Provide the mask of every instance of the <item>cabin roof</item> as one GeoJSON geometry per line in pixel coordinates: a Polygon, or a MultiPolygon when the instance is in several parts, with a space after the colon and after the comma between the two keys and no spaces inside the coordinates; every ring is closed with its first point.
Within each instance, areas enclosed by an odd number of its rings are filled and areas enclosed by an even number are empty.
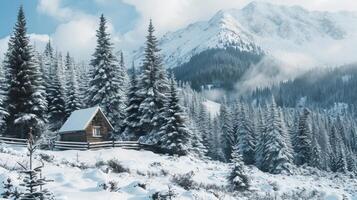
{"type": "Polygon", "coordinates": [[[64,133],[80,131],[84,131],[88,126],[94,117],[98,112],[101,112],[112,130],[114,130],[113,126],[111,124],[104,114],[99,106],[95,106],[97,107],[93,107],[84,109],[77,110],[71,113],[70,117],[68,118],[59,131],[59,133],[64,133]]]}

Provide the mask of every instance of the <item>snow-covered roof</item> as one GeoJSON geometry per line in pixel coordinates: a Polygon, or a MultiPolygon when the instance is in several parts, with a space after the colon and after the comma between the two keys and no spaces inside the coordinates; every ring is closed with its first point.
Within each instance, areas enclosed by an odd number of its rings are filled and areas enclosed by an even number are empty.
{"type": "Polygon", "coordinates": [[[102,113],[105,119],[113,131],[114,129],[98,105],[97,107],[93,107],[84,109],[77,110],[71,113],[70,117],[68,118],[59,131],[59,133],[81,131],[85,130],[94,117],[98,112],[102,113]]]}

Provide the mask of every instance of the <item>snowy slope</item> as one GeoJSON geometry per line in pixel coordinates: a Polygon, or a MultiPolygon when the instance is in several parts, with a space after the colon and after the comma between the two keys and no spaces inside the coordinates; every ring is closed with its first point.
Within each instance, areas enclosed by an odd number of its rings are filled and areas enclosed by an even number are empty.
{"type": "MultiPolygon", "coordinates": [[[[58,200],[88,200],[112,200],[116,199],[125,200],[149,200],[151,195],[158,190],[164,192],[168,190],[168,185],[171,185],[177,195],[176,200],[209,200],[258,199],[266,199],[267,195],[272,198],[276,196],[287,195],[288,200],[291,195],[297,195],[303,199],[313,194],[317,195],[313,199],[328,199],[339,200],[344,194],[348,199],[357,200],[357,180],[353,177],[336,174],[332,175],[318,171],[308,174],[303,169],[294,176],[280,175],[272,175],[261,172],[253,167],[249,167],[248,173],[251,177],[251,191],[244,193],[232,193],[227,191],[226,177],[229,172],[229,165],[223,163],[206,160],[201,160],[192,156],[178,157],[159,155],[146,151],[125,150],[117,148],[113,149],[86,151],[37,151],[52,158],[45,162],[44,176],[55,181],[45,186],[55,194],[58,200]],[[172,181],[172,176],[192,172],[194,173],[193,180],[195,184],[195,189],[186,190],[172,181]],[[118,174],[107,170],[107,166],[97,166],[100,161],[107,161],[114,158],[130,171],[118,174]],[[118,189],[113,192],[102,190],[98,185],[110,181],[117,182],[118,189]],[[146,184],[145,188],[138,186],[139,183],[146,184]]],[[[1,146],[0,151],[0,160],[3,164],[0,168],[0,181],[10,177],[18,184],[20,179],[16,162],[25,162],[25,148],[14,148],[1,146]]],[[[0,192],[4,190],[0,186],[0,192]]]]}
{"type": "MultiPolygon", "coordinates": [[[[339,53],[339,48],[349,52],[344,52],[341,57],[336,64],[351,62],[356,58],[346,54],[352,53],[350,49],[357,44],[357,23],[357,13],[347,12],[332,13],[328,12],[308,11],[298,6],[280,6],[263,2],[253,2],[240,9],[232,9],[220,11],[209,20],[195,23],[177,31],[168,33],[163,36],[160,41],[160,47],[167,67],[176,67],[188,61],[194,55],[211,48],[224,48],[228,46],[234,47],[242,50],[260,53],[265,52],[276,57],[292,54],[298,59],[302,57],[307,60],[310,55],[314,61],[308,64],[323,64],[327,63],[333,65],[330,54],[339,53]],[[300,54],[307,54],[303,56],[298,57],[300,54]]],[[[135,53],[134,58],[139,59],[144,51],[141,49],[135,53]]]]}

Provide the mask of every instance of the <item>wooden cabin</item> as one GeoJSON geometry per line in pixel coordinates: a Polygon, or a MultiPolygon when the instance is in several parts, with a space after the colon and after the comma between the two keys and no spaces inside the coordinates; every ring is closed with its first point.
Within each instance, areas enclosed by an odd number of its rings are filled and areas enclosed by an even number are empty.
{"type": "Polygon", "coordinates": [[[100,107],[91,107],[93,108],[82,109],[74,111],[66,121],[63,125],[59,131],[60,139],[61,141],[82,142],[97,142],[106,141],[110,140],[111,133],[115,130],[105,115],[102,111],[100,107]]]}

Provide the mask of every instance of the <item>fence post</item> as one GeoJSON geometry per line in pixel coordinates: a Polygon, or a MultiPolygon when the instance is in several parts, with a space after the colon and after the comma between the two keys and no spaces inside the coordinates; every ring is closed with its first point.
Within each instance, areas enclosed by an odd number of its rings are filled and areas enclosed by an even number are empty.
{"type": "Polygon", "coordinates": [[[112,145],[114,149],[115,146],[115,142],[116,141],[112,140],[112,145]]]}
{"type": "Polygon", "coordinates": [[[87,148],[90,149],[90,142],[87,142],[87,148]]]}

